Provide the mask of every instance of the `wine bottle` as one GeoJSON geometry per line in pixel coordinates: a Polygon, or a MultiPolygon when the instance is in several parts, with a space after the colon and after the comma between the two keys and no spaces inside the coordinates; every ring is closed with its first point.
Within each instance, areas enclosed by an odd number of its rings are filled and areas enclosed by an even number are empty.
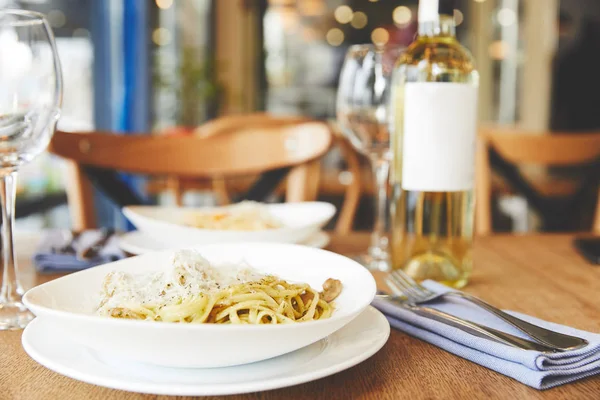
{"type": "Polygon", "coordinates": [[[456,39],[452,4],[444,0],[419,0],[419,25],[417,37],[398,60],[393,70],[392,123],[392,142],[394,158],[391,170],[392,196],[391,210],[392,220],[392,269],[402,269],[418,281],[430,279],[458,288],[466,284],[472,269],[472,249],[474,202],[474,169],[478,81],[479,77],[470,54],[456,39]]]}

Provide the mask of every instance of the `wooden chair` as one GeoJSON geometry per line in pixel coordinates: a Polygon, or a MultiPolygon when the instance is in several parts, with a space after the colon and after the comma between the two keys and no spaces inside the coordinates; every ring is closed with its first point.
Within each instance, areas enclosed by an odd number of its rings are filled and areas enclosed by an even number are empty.
{"type": "MultiPolygon", "coordinates": [[[[600,157],[600,133],[545,133],[506,131],[495,129],[490,129],[481,132],[478,139],[476,181],[476,193],[475,228],[476,234],[488,234],[492,231],[491,212],[492,190],[492,172],[489,159],[490,149],[494,150],[507,161],[516,165],[533,164],[548,166],[577,166],[597,162],[600,157]]],[[[600,187],[596,189],[598,196],[592,228],[593,232],[600,233],[600,187]]],[[[539,190],[543,194],[547,194],[547,190],[539,190]]]]}
{"type": "MultiPolygon", "coordinates": [[[[207,138],[232,134],[245,127],[261,128],[270,127],[274,128],[311,122],[307,117],[297,116],[276,116],[268,113],[258,112],[248,114],[224,116],[210,121],[196,128],[194,132],[196,137],[207,138]]],[[[343,203],[338,215],[335,230],[338,234],[346,234],[351,231],[357,209],[360,201],[362,187],[361,182],[361,169],[358,155],[346,138],[342,136],[336,126],[331,126],[335,145],[338,146],[352,176],[352,181],[345,186],[343,203]]],[[[310,182],[306,193],[307,199],[315,199],[318,193],[320,180],[319,175],[321,171],[318,160],[291,171],[288,177],[288,182],[292,182],[291,190],[302,186],[293,184],[294,180],[310,182]]],[[[212,188],[222,203],[229,203],[229,195],[225,179],[215,178],[212,183],[212,188]]],[[[176,189],[175,198],[181,198],[181,192],[187,188],[197,186],[196,182],[184,179],[177,178],[176,183],[172,183],[171,187],[176,189]]]]}
{"type": "Polygon", "coordinates": [[[310,173],[303,173],[305,166],[317,160],[327,152],[332,142],[332,136],[328,125],[317,122],[308,122],[291,125],[259,128],[249,127],[238,129],[227,134],[199,138],[194,136],[178,137],[135,135],[131,136],[117,135],[104,132],[56,132],[49,147],[51,152],[70,161],[67,192],[74,229],[87,229],[96,227],[92,187],[82,167],[89,166],[147,175],[211,178],[216,176],[224,178],[256,174],[280,168],[291,167],[290,178],[293,182],[287,184],[286,201],[300,201],[310,198],[313,185],[310,173]]]}
{"type": "MultiPolygon", "coordinates": [[[[234,134],[238,131],[251,128],[258,129],[270,128],[275,129],[301,124],[305,124],[314,121],[308,118],[299,116],[276,116],[263,112],[224,116],[212,120],[197,127],[194,131],[194,136],[206,139],[212,137],[234,134]]],[[[289,190],[286,195],[295,201],[307,201],[316,199],[319,185],[320,162],[318,159],[296,168],[289,173],[287,179],[289,190]],[[295,181],[306,182],[306,186],[295,184],[295,181]],[[301,192],[294,191],[301,187],[301,192]]],[[[227,204],[231,203],[225,177],[213,176],[211,180],[212,188],[218,199],[220,204],[227,204]]],[[[187,187],[194,187],[197,182],[197,178],[192,183],[189,179],[177,178],[170,181],[177,181],[177,184],[171,184],[178,205],[182,205],[182,196],[187,187]]]]}

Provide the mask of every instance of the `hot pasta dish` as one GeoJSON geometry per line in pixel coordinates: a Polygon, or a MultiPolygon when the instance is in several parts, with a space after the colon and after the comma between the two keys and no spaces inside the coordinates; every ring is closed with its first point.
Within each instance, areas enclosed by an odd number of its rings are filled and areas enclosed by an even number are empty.
{"type": "Polygon", "coordinates": [[[239,267],[234,265],[214,267],[195,250],[181,250],[174,254],[171,267],[164,271],[138,276],[117,272],[111,272],[106,276],[102,287],[100,303],[97,313],[106,317],[171,322],[191,323],[244,324],[273,324],[301,322],[329,318],[334,310],[333,300],[338,296],[342,289],[341,281],[329,278],[324,284],[321,292],[316,291],[307,284],[301,283],[291,283],[271,275],[263,275],[248,266],[239,267]]]}

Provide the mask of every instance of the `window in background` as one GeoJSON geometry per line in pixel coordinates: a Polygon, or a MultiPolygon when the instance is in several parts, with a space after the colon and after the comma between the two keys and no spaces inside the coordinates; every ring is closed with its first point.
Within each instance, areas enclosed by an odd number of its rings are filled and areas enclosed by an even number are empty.
{"type": "MultiPolygon", "coordinates": [[[[263,22],[264,30],[265,66],[268,85],[266,107],[272,113],[303,114],[318,118],[335,118],[335,99],[339,73],[346,50],[351,44],[371,43],[406,46],[412,42],[417,31],[417,0],[392,1],[342,0],[269,0],[263,22]]],[[[469,1],[456,1],[455,16],[459,40],[468,43],[465,37],[469,1]]]]}
{"type": "Polygon", "coordinates": [[[266,106],[267,111],[284,114],[302,114],[320,118],[332,117],[335,107],[335,89],[337,85],[337,72],[340,68],[344,53],[344,35],[341,29],[334,29],[333,14],[334,9],[329,2],[319,0],[298,2],[279,0],[271,0],[264,17],[264,37],[266,78],[268,83],[266,106]]]}
{"type": "Polygon", "coordinates": [[[151,34],[154,47],[154,72],[153,76],[154,92],[154,130],[165,133],[189,133],[193,128],[216,115],[218,107],[219,86],[215,80],[212,38],[210,34],[212,23],[212,0],[202,0],[175,1],[170,0],[154,0],[158,9],[158,24],[151,34]]]}
{"type": "MultiPolygon", "coordinates": [[[[157,9],[157,23],[150,36],[153,46],[153,65],[154,109],[153,132],[162,135],[189,135],[198,126],[217,115],[219,108],[220,86],[216,79],[213,38],[214,5],[212,0],[191,0],[185,1],[163,0],[153,0],[157,9]]],[[[161,177],[150,177],[146,189],[150,195],[155,195],[159,204],[173,205],[177,202],[170,188],[169,180],[161,177]]],[[[189,206],[212,205],[215,200],[211,193],[203,190],[187,190],[183,197],[184,204],[189,206]]]]}
{"type": "Polygon", "coordinates": [[[488,23],[491,28],[492,33],[487,50],[488,59],[483,62],[491,62],[492,72],[492,107],[494,111],[491,115],[492,121],[502,124],[515,124],[519,118],[519,102],[518,89],[523,61],[523,35],[521,24],[523,11],[519,0],[487,0],[493,10],[489,17],[488,23]]]}

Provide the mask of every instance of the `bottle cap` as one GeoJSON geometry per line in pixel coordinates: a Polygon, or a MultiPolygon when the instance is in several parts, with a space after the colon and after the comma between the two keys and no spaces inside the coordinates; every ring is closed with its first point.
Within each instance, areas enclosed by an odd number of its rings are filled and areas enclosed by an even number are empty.
{"type": "Polygon", "coordinates": [[[455,2],[454,0],[420,0],[419,3],[418,18],[419,22],[427,22],[434,21],[434,22],[439,20],[439,15],[448,15],[452,16],[454,8],[455,2]]]}
{"type": "Polygon", "coordinates": [[[422,22],[439,21],[439,0],[419,0],[418,17],[418,21],[422,22]]]}

